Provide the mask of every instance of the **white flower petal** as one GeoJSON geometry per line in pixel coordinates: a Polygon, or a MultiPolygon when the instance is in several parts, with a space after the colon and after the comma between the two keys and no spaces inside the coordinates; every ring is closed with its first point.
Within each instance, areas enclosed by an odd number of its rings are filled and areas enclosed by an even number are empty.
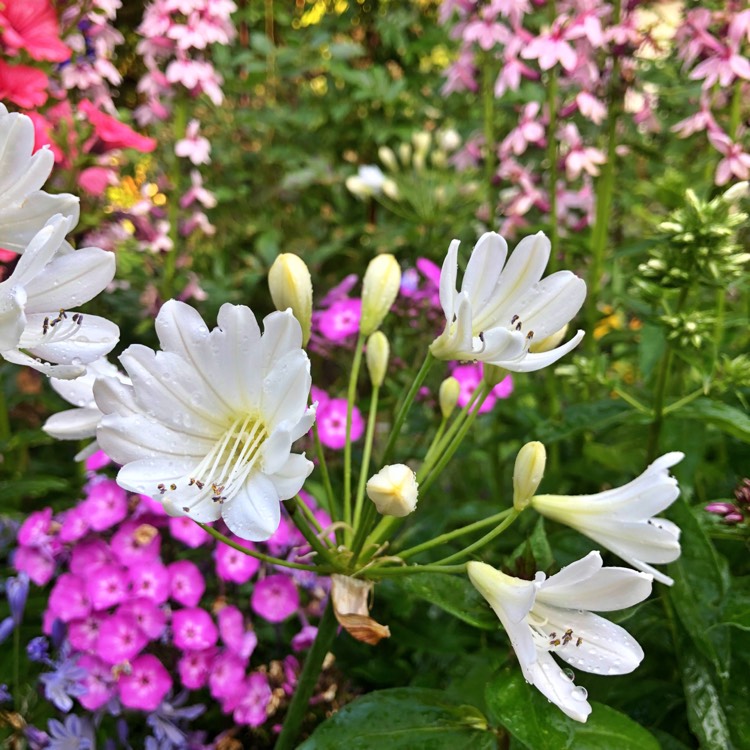
{"type": "Polygon", "coordinates": [[[85,368],[83,365],[71,364],[51,364],[30,356],[20,351],[11,349],[0,353],[6,361],[16,364],[30,367],[47,376],[62,379],[71,379],[79,377],[85,373],[85,368]]]}
{"type": "Polygon", "coordinates": [[[306,458],[304,454],[293,454],[289,455],[284,465],[277,471],[268,477],[273,483],[281,500],[286,500],[295,496],[301,489],[305,480],[310,474],[314,467],[313,463],[306,458]]]}
{"type": "Polygon", "coordinates": [[[244,485],[238,494],[225,502],[222,511],[222,516],[229,529],[240,538],[252,541],[265,541],[277,531],[280,521],[280,499],[274,483],[267,477],[259,473],[255,473],[244,485]]]}
{"type": "Polygon", "coordinates": [[[584,690],[576,686],[572,681],[561,669],[548,653],[541,652],[537,661],[531,666],[526,677],[547,699],[556,705],[569,717],[580,722],[585,722],[592,710],[584,690]]]}
{"type": "Polygon", "coordinates": [[[292,440],[289,430],[282,427],[277,427],[269,437],[265,440],[261,449],[262,459],[262,469],[265,474],[272,474],[279,470],[286,463],[291,451],[292,440]]]}
{"type": "MultiPolygon", "coordinates": [[[[160,494],[157,488],[159,484],[169,485],[176,482],[189,473],[195,462],[187,458],[154,457],[152,458],[142,458],[128,463],[119,470],[117,477],[117,481],[120,486],[129,491],[154,497],[159,499],[160,494]]],[[[103,444],[101,445],[107,454],[114,458],[103,444]]]]}
{"type": "Polygon", "coordinates": [[[460,242],[454,239],[451,243],[445,259],[442,266],[439,284],[439,297],[448,325],[452,323],[455,313],[457,289],[457,270],[458,266],[457,259],[460,242]]]}
{"type": "Polygon", "coordinates": [[[492,361],[491,363],[514,372],[530,372],[539,370],[552,364],[574,349],[580,342],[584,335],[584,331],[579,330],[575,336],[565,344],[561,346],[542,353],[527,353],[524,358],[516,362],[498,361],[492,361]]]}
{"type": "Polygon", "coordinates": [[[56,439],[77,440],[95,437],[97,426],[102,416],[101,412],[95,408],[75,408],[56,413],[48,418],[42,428],[48,434],[56,439]]]}
{"type": "Polygon", "coordinates": [[[64,338],[55,342],[53,334],[43,335],[44,319],[53,317],[54,313],[37,313],[28,316],[27,325],[19,343],[20,347],[28,350],[32,355],[54,363],[68,364],[89,363],[109,353],[119,341],[119,327],[103,317],[88,315],[83,316],[81,324],[75,324],[70,318],[64,322],[73,330],[64,338]]]}
{"type": "Polygon", "coordinates": [[[263,408],[264,416],[268,429],[273,430],[281,423],[297,418],[306,411],[307,399],[311,384],[310,367],[308,357],[302,349],[286,353],[270,370],[263,381],[263,408]]]}
{"type": "Polygon", "coordinates": [[[472,252],[462,280],[461,289],[472,301],[472,306],[477,316],[481,316],[483,307],[490,301],[500,276],[507,257],[508,249],[506,241],[498,234],[493,232],[486,232],[477,242],[472,252]]]}
{"type": "Polygon", "coordinates": [[[50,195],[42,191],[38,191],[28,195],[21,204],[7,204],[0,207],[0,246],[16,252],[23,253],[26,247],[38,231],[42,229],[50,217],[59,214],[70,220],[71,226],[75,226],[78,222],[80,211],[78,198],[69,194],[50,195]]]}
{"type": "Polygon", "coordinates": [[[262,352],[262,372],[265,377],[273,365],[286,354],[302,348],[302,331],[299,323],[290,310],[279,312],[274,312],[265,317],[263,321],[262,352]]]}
{"type": "Polygon", "coordinates": [[[519,332],[510,330],[506,328],[493,328],[483,332],[480,347],[477,347],[476,359],[483,362],[510,361],[516,360],[524,354],[526,342],[524,335],[519,332]]]}
{"type": "MultiPolygon", "coordinates": [[[[60,248],[65,236],[71,227],[70,221],[59,214],[50,218],[46,223],[32,238],[19,259],[11,277],[14,283],[21,286],[28,287],[53,259],[60,248]]],[[[46,309],[55,309],[55,305],[51,305],[46,309]]]]}
{"type": "Polygon", "coordinates": [[[24,311],[26,299],[26,294],[23,287],[4,288],[0,283],[0,352],[16,349],[27,323],[24,311]]]}
{"type": "Polygon", "coordinates": [[[586,294],[586,283],[570,271],[561,271],[544,278],[530,290],[525,298],[521,299],[514,314],[518,314],[523,324],[523,332],[534,331],[534,340],[539,341],[558,331],[575,316],[582,307],[586,294]]]}
{"type": "Polygon", "coordinates": [[[631,522],[620,520],[615,523],[603,517],[596,517],[584,527],[576,528],[582,533],[624,559],[637,558],[653,563],[667,563],[676,560],[680,554],[679,541],[672,529],[638,521],[631,522]]]}
{"type": "Polygon", "coordinates": [[[131,384],[122,382],[115,377],[105,377],[96,379],[92,390],[97,407],[105,414],[114,414],[125,416],[139,413],[139,408],[136,402],[134,389],[131,384]]]}

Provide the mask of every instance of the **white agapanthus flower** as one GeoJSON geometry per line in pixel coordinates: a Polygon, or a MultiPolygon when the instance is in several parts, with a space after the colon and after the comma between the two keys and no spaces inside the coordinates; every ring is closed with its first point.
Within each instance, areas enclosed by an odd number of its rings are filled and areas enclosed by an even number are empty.
{"type": "Polygon", "coordinates": [[[429,347],[435,357],[445,360],[482,361],[514,372],[531,372],[550,365],[577,346],[585,333],[580,331],[564,345],[542,352],[530,352],[529,348],[536,341],[541,341],[563,328],[575,315],[583,304],[586,291],[585,282],[570,271],[560,271],[542,279],[551,251],[550,242],[542,232],[522,239],[509,258],[507,244],[501,236],[493,232],[483,234],[475,246],[462,279],[461,288],[457,291],[458,239],[452,242],[441,270],[439,290],[441,305],[446,317],[446,326],[443,332],[429,347]]]}
{"type": "Polygon", "coordinates": [[[679,488],[676,480],[668,471],[685,456],[679,452],[671,452],[657,459],[638,477],[624,486],[591,495],[569,496],[539,495],[532,498],[531,505],[545,517],[573,528],[620,557],[635,568],[650,574],[659,582],[672,585],[672,579],[647,563],[663,564],[676,560],[680,554],[680,528],[667,519],[653,517],[671,505],[679,495],[679,488]]]}
{"type": "MultiPolygon", "coordinates": [[[[96,432],[102,413],[96,404],[93,392],[94,384],[97,378],[113,377],[126,384],[130,384],[130,380],[119,371],[117,367],[103,357],[87,365],[85,374],[75,379],[69,380],[50,378],[50,384],[56,392],[75,407],[54,414],[49,417],[42,428],[49,435],[60,440],[82,440],[96,437],[96,432]]],[[[93,454],[99,447],[96,439],[76,455],[76,460],[83,460],[93,454]]]]}
{"type": "Polygon", "coordinates": [[[101,292],[115,275],[115,255],[99,248],[66,249],[64,239],[72,224],[72,219],[56,214],[35,235],[25,249],[12,274],[0,284],[0,356],[14,364],[26,365],[56,378],[74,378],[84,373],[86,364],[108,353],[118,341],[119,329],[115,324],[101,317],[78,313],[71,309],[90,300],[101,292]]]}
{"type": "Polygon", "coordinates": [[[584,723],[592,710],[584,688],[575,685],[570,674],[562,670],[552,655],[554,654],[573,667],[598,675],[616,675],[630,673],[639,665],[644,655],[637,641],[622,628],[593,613],[623,609],[634,605],[648,597],[652,586],[652,576],[629,569],[603,566],[599,552],[591,552],[586,557],[571,564],[549,578],[538,572],[533,582],[509,576],[481,562],[468,562],[467,569],[470,580],[494,610],[508,634],[526,680],[571,718],[584,723]]]}
{"type": "MultiPolygon", "coordinates": [[[[34,236],[54,214],[60,214],[71,220],[71,227],[77,223],[79,215],[79,199],[70,194],[51,195],[40,189],[50,175],[54,162],[53,153],[46,146],[32,155],[34,144],[34,128],[30,117],[17,113],[11,113],[0,103],[0,247],[22,253],[34,236]]],[[[65,249],[71,250],[66,242],[65,249]]]]}
{"type": "Polygon", "coordinates": [[[263,335],[250,308],[225,303],[218,313],[218,327],[210,331],[198,313],[188,305],[172,300],[164,305],[156,318],[156,329],[163,351],[156,352],[142,345],[131,345],[119,358],[133,385],[109,378],[97,381],[94,387],[96,403],[104,414],[97,432],[100,448],[123,466],[116,479],[123,488],[159,499],[169,513],[208,523],[222,517],[229,528],[241,538],[256,541],[269,539],[280,523],[280,501],[295,496],[314,466],[303,454],[292,453],[292,444],[311,429],[316,409],[307,405],[311,384],[309,360],[301,346],[302,330],[290,310],[272,313],[264,319],[263,335]]]}

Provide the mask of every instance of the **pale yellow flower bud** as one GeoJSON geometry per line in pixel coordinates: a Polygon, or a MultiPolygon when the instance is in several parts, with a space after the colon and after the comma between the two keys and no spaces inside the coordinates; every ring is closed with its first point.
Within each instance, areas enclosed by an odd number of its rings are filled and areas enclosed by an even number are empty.
{"type": "Polygon", "coordinates": [[[392,149],[386,146],[381,146],[378,151],[378,155],[380,160],[389,171],[399,171],[399,166],[396,157],[392,149]]]}
{"type": "Polygon", "coordinates": [[[415,474],[410,467],[403,464],[387,465],[368,480],[366,487],[367,495],[374,503],[379,513],[390,516],[403,517],[413,512],[416,507],[418,496],[418,486],[415,474]]]}
{"type": "Polygon", "coordinates": [[[310,339],[313,289],[310,273],[304,261],[296,255],[291,253],[283,253],[278,256],[272,265],[268,276],[268,280],[271,296],[277,310],[283,311],[290,307],[295,317],[301,326],[303,335],[303,347],[310,339]]]}
{"type": "Polygon", "coordinates": [[[439,402],[442,415],[444,419],[448,419],[454,410],[457,404],[458,398],[460,394],[460,383],[456,378],[451,376],[445,379],[441,384],[439,390],[439,402]]]}
{"type": "Polygon", "coordinates": [[[363,285],[360,330],[363,335],[368,336],[378,329],[396,298],[399,290],[401,279],[401,272],[397,261],[392,254],[383,254],[374,258],[369,264],[364,276],[363,285]]]}
{"type": "Polygon", "coordinates": [[[392,200],[397,201],[399,198],[399,191],[396,182],[388,178],[383,181],[382,190],[383,194],[392,200]]]}
{"type": "Polygon", "coordinates": [[[384,380],[387,371],[389,355],[389,343],[387,337],[380,331],[376,331],[367,339],[366,356],[366,360],[371,382],[374,387],[380,387],[384,380]]]}
{"type": "Polygon", "coordinates": [[[513,484],[514,494],[513,503],[515,510],[520,511],[527,507],[539,486],[543,477],[546,461],[546,451],[542,442],[534,441],[524,445],[519,452],[516,459],[513,476],[513,484]]]}
{"type": "Polygon", "coordinates": [[[529,351],[533,353],[542,353],[554,349],[561,343],[567,332],[568,328],[568,324],[545,338],[530,344],[529,351]]]}
{"type": "Polygon", "coordinates": [[[412,138],[412,141],[414,145],[415,153],[424,156],[429,149],[432,141],[432,138],[431,134],[425,131],[421,131],[414,134],[412,138]]]}
{"type": "Polygon", "coordinates": [[[398,152],[399,158],[403,166],[407,167],[411,164],[412,154],[412,149],[410,144],[406,143],[401,143],[398,148],[398,152]]]}

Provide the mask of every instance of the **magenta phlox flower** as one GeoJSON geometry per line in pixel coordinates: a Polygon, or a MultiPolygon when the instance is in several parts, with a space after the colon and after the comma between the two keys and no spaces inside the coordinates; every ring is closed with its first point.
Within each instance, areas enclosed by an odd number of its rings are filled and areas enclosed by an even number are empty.
{"type": "Polygon", "coordinates": [[[119,487],[114,480],[98,477],[88,484],[86,488],[87,497],[84,503],[90,527],[95,531],[103,531],[110,528],[124,519],[128,512],[126,491],[119,487]]]}
{"type": "Polygon", "coordinates": [[[185,137],[177,141],[175,145],[175,151],[176,155],[182,158],[188,158],[194,165],[207,164],[211,162],[210,153],[211,149],[210,142],[204,137],[199,135],[200,123],[198,120],[194,119],[188,123],[186,130],[185,137]]]}
{"type": "Polygon", "coordinates": [[[56,564],[54,559],[51,554],[44,552],[32,547],[25,547],[21,546],[14,551],[13,556],[13,566],[17,571],[26,573],[34,584],[38,586],[42,586],[49,582],[53,576],[56,568],[56,564]]]}
{"type": "MultiPolygon", "coordinates": [[[[464,407],[469,401],[482,380],[483,368],[482,363],[472,363],[456,366],[450,374],[458,380],[460,387],[458,401],[459,407],[464,407]]],[[[512,377],[509,373],[499,384],[494,387],[480,408],[479,413],[485,413],[491,410],[498,399],[504,399],[509,397],[513,390],[512,377]]]]}
{"type": "Polygon", "coordinates": [[[85,461],[85,469],[89,472],[94,472],[99,470],[110,464],[111,460],[104,451],[98,450],[89,456],[85,461]]]}
{"type": "Polygon", "coordinates": [[[124,523],[120,526],[110,541],[110,546],[117,559],[124,565],[128,565],[155,560],[160,556],[161,536],[157,533],[153,533],[154,529],[147,524],[132,520],[124,523]]]}
{"type": "MultiPolygon", "coordinates": [[[[223,543],[218,543],[214,552],[217,576],[222,580],[240,584],[245,583],[253,577],[260,567],[259,560],[223,543]]],[[[248,549],[255,549],[253,543],[235,536],[231,535],[232,541],[248,549]]]]}
{"type": "Polygon", "coordinates": [[[292,548],[302,546],[305,542],[304,538],[294,524],[289,521],[286,517],[282,516],[278,529],[266,543],[269,553],[275,556],[285,556],[292,548]]]}
{"type": "Polygon", "coordinates": [[[94,651],[101,631],[102,622],[106,618],[105,614],[98,612],[92,612],[80,619],[76,618],[68,622],[67,636],[71,646],[76,650],[83,653],[94,651]]]}
{"type": "Polygon", "coordinates": [[[86,673],[81,683],[85,690],[77,698],[80,704],[88,711],[96,711],[107,703],[114,694],[114,680],[110,666],[94,655],[84,654],[78,659],[78,666],[86,673]]]}
{"type": "Polygon", "coordinates": [[[130,661],[145,648],[149,641],[148,637],[140,628],[136,619],[127,613],[119,611],[103,620],[95,648],[95,654],[103,661],[112,665],[130,661]]]}
{"type": "MultiPolygon", "coordinates": [[[[319,404],[316,414],[316,422],[321,443],[325,446],[337,450],[342,449],[346,443],[347,400],[342,398],[330,398],[323,404],[319,404]]],[[[353,442],[359,440],[364,432],[365,422],[357,406],[353,406],[352,412],[350,437],[353,442]]]]}
{"type": "Polygon", "coordinates": [[[64,543],[73,543],[78,541],[84,537],[88,532],[90,528],[85,507],[81,505],[72,508],[65,512],[60,528],[59,535],[59,540],[64,543]]]}
{"type": "Polygon", "coordinates": [[[355,287],[360,278],[355,274],[349,274],[340,282],[329,290],[324,297],[320,300],[319,305],[321,308],[325,308],[340,300],[344,300],[349,298],[349,292],[355,287]]]}
{"type": "Polygon", "coordinates": [[[243,659],[249,659],[256,647],[258,640],[255,632],[246,628],[243,615],[239,609],[231,605],[227,605],[220,610],[218,614],[219,629],[222,640],[228,650],[243,659]]]}
{"type": "Polygon", "coordinates": [[[41,548],[48,546],[52,540],[53,536],[50,532],[53,513],[52,508],[47,507],[40,511],[30,513],[21,525],[18,531],[17,540],[20,545],[41,548]]]}
{"type": "MultiPolygon", "coordinates": [[[[225,701],[238,701],[243,689],[247,660],[230,651],[225,650],[215,657],[211,666],[208,682],[211,695],[215,698],[225,701]]],[[[227,707],[223,707],[224,712],[228,711],[227,707]]]]}
{"type": "Polygon", "coordinates": [[[175,610],[172,615],[172,632],[175,645],[183,651],[202,651],[215,645],[218,639],[218,630],[209,613],[204,609],[197,607],[175,610]]]}
{"type": "Polygon", "coordinates": [[[316,626],[306,625],[292,638],[291,644],[294,651],[299,652],[308,650],[312,645],[315,640],[318,630],[316,626]]]}
{"type": "Polygon", "coordinates": [[[205,581],[197,565],[187,560],[180,560],[168,566],[170,578],[170,595],[173,600],[186,607],[196,607],[205,591],[205,581]]]}
{"type": "Polygon", "coordinates": [[[85,580],[86,590],[88,597],[94,610],[98,611],[110,608],[124,601],[129,595],[129,583],[126,569],[118,565],[103,565],[95,568],[85,580]]]}
{"type": "Polygon", "coordinates": [[[196,202],[209,209],[215,207],[217,203],[215,195],[204,187],[202,177],[198,170],[194,169],[190,172],[191,180],[191,186],[180,199],[180,206],[185,209],[196,202]]]}
{"type": "Polygon", "coordinates": [[[134,660],[128,673],[121,673],[117,686],[118,694],[124,707],[145,711],[152,711],[156,710],[172,686],[172,679],[167,670],[157,657],[151,654],[143,654],[134,660]]]}
{"type": "MultiPolygon", "coordinates": [[[[211,542],[212,537],[189,517],[170,517],[168,523],[168,527],[172,537],[182,542],[190,548],[195,549],[207,543],[211,542]]],[[[157,504],[164,509],[158,501],[152,501],[157,504]]]]}
{"type": "Polygon", "coordinates": [[[272,699],[272,692],[266,675],[259,672],[252,672],[245,681],[242,699],[233,712],[233,719],[239,725],[258,726],[264,723],[267,717],[267,709],[272,699]]]}
{"type": "Polygon", "coordinates": [[[48,608],[58,618],[64,622],[77,618],[85,618],[91,610],[91,605],[85,579],[71,573],[63,573],[57,580],[50,593],[48,604],[48,608]]]}
{"type": "Polygon", "coordinates": [[[150,599],[140,597],[124,602],[117,610],[118,614],[132,618],[146,637],[151,641],[159,639],[166,629],[167,617],[165,610],[150,599]]]}
{"type": "Polygon", "coordinates": [[[110,548],[104,540],[97,538],[89,538],[80,542],[73,548],[68,565],[71,572],[84,578],[92,572],[95,567],[113,562],[113,557],[110,552],[110,548]]]}
{"type": "Polygon", "coordinates": [[[717,166],[715,176],[715,181],[718,186],[726,184],[734,177],[740,180],[747,180],[750,176],[750,154],[744,152],[740,143],[731,140],[727,134],[722,131],[708,131],[708,137],[710,142],[724,157],[717,166]]]}
{"type": "Polygon", "coordinates": [[[500,151],[501,155],[511,152],[517,155],[524,153],[530,144],[543,146],[545,142],[545,129],[539,116],[541,108],[539,102],[532,102],[524,106],[518,124],[500,144],[500,151]]]}
{"type": "Polygon", "coordinates": [[[190,690],[197,690],[202,688],[207,684],[209,676],[213,669],[213,664],[216,653],[216,649],[211,648],[203,651],[192,651],[184,652],[177,663],[177,670],[183,685],[190,690]]]}
{"type": "Polygon", "coordinates": [[[315,316],[318,330],[327,340],[337,343],[344,341],[345,339],[358,333],[361,314],[361,299],[347,298],[334,302],[327,310],[317,311],[315,316]]]}
{"type": "Polygon", "coordinates": [[[158,604],[162,604],[168,599],[170,591],[169,582],[169,573],[166,567],[160,562],[156,560],[152,560],[131,565],[129,569],[129,575],[133,596],[148,598],[158,604]]]}
{"type": "Polygon", "coordinates": [[[537,60],[541,69],[547,71],[559,63],[565,71],[572,71],[577,65],[578,57],[573,47],[568,40],[567,17],[559,16],[548,30],[541,33],[530,41],[520,53],[523,59],[537,60]]]}
{"type": "Polygon", "coordinates": [[[270,622],[275,623],[284,621],[298,610],[300,604],[299,593],[295,584],[290,577],[280,574],[268,576],[255,584],[251,597],[251,607],[256,614],[270,622]]]}

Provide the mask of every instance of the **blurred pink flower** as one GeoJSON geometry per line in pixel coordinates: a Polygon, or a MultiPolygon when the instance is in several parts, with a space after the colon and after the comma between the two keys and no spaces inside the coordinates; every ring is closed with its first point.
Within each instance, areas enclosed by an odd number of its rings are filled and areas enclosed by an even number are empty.
{"type": "Polygon", "coordinates": [[[38,586],[43,586],[50,581],[54,574],[56,565],[54,559],[49,555],[35,548],[22,546],[17,548],[13,556],[13,566],[17,571],[26,573],[34,584],[38,586]]]}
{"type": "Polygon", "coordinates": [[[536,59],[542,70],[548,70],[558,63],[562,66],[564,70],[570,72],[576,67],[578,58],[574,49],[569,43],[568,31],[565,26],[566,17],[558,17],[548,31],[541,33],[530,41],[521,52],[521,57],[525,59],[536,59]]]}
{"type": "Polygon", "coordinates": [[[269,576],[255,584],[251,598],[251,606],[254,612],[268,621],[274,623],[281,622],[296,612],[300,605],[299,594],[297,588],[292,579],[285,575],[278,574],[269,576]]]}
{"type": "Polygon", "coordinates": [[[104,167],[94,166],[82,170],[77,179],[78,185],[87,193],[95,197],[101,197],[110,185],[116,184],[117,180],[116,173],[111,169],[104,167]]]}
{"type": "Polygon", "coordinates": [[[159,604],[164,603],[169,596],[169,574],[166,567],[157,560],[152,560],[131,565],[129,569],[129,576],[133,595],[148,598],[159,604]]]}
{"type": "Polygon", "coordinates": [[[67,629],[67,635],[71,646],[76,649],[82,652],[90,652],[94,650],[96,646],[104,619],[106,618],[106,614],[99,612],[90,612],[87,617],[74,619],[68,622],[67,629]]]}
{"type": "MultiPolygon", "coordinates": [[[[450,374],[459,381],[460,388],[457,405],[462,408],[469,402],[474,392],[481,382],[483,370],[483,366],[480,362],[456,366],[450,374]]],[[[513,382],[510,373],[492,390],[480,409],[478,413],[485,413],[491,410],[498,399],[504,399],[509,397],[513,390],[513,382]]]]}
{"type": "Polygon", "coordinates": [[[267,708],[271,701],[272,693],[266,674],[254,671],[244,682],[242,699],[233,712],[233,720],[241,725],[258,726],[264,723],[267,717],[267,708]]]}
{"type": "Polygon", "coordinates": [[[179,560],[168,566],[170,578],[170,595],[173,600],[187,607],[193,607],[197,606],[205,590],[205,581],[198,567],[192,562],[188,560],[179,560]]]}
{"type": "MultiPolygon", "coordinates": [[[[250,580],[260,567],[260,561],[256,558],[245,554],[223,543],[218,543],[214,554],[216,562],[216,574],[222,580],[242,584],[250,580]]],[[[231,535],[232,541],[248,549],[255,549],[253,543],[235,536],[231,535]]]]}
{"type": "Polygon", "coordinates": [[[82,683],[86,690],[76,698],[87,711],[95,711],[105,705],[110,699],[114,693],[114,683],[111,671],[111,667],[92,654],[83,654],[78,661],[78,665],[87,673],[82,683]]]}
{"type": "MultiPolygon", "coordinates": [[[[330,399],[320,404],[316,413],[316,422],[321,443],[325,446],[337,450],[343,448],[346,443],[347,400],[342,398],[330,399]]],[[[352,442],[359,440],[363,434],[365,426],[363,416],[355,405],[352,410],[352,417],[350,434],[352,442]]]]}
{"type": "Polygon", "coordinates": [[[500,153],[505,154],[511,152],[518,156],[525,152],[529,144],[544,145],[545,129],[539,116],[540,104],[536,102],[532,102],[524,106],[518,124],[505,138],[500,145],[500,153]]]}
{"type": "Polygon", "coordinates": [[[156,710],[172,686],[172,678],[157,657],[151,654],[144,654],[132,661],[130,672],[121,674],[117,687],[121,703],[127,708],[137,709],[145,711],[152,711],[156,710]]]}
{"type": "Polygon", "coordinates": [[[86,591],[94,610],[104,610],[123,602],[129,595],[129,590],[126,570],[118,565],[102,565],[94,569],[86,579],[86,591]]]}
{"type": "MultiPolygon", "coordinates": [[[[224,651],[212,660],[208,682],[212,697],[225,700],[234,698],[234,703],[238,702],[244,680],[247,661],[230,651],[224,651]]],[[[227,707],[223,705],[223,710],[228,711],[227,707]]]]}
{"type": "Polygon", "coordinates": [[[166,628],[167,616],[164,609],[149,599],[140,597],[131,599],[118,606],[118,614],[132,618],[145,636],[152,641],[160,638],[166,628]]]}
{"type": "Polygon", "coordinates": [[[90,527],[96,531],[103,531],[122,521],[126,517],[128,510],[126,493],[114,480],[98,478],[86,485],[87,497],[84,503],[90,527]]]}
{"type": "Polygon", "coordinates": [[[201,174],[198,170],[193,169],[190,174],[191,178],[191,186],[180,199],[180,207],[186,208],[196,202],[200,203],[206,208],[212,208],[216,206],[217,202],[216,198],[213,193],[203,187],[203,182],[201,174]]]}
{"type": "Polygon", "coordinates": [[[60,31],[56,12],[49,0],[13,0],[3,3],[0,13],[0,41],[6,54],[15,55],[20,51],[26,52],[32,59],[54,62],[63,62],[70,57],[71,51],[60,39],[60,31]]]}
{"type": "Polygon", "coordinates": [[[161,538],[153,527],[144,529],[144,524],[134,520],[129,520],[121,524],[110,541],[110,547],[119,561],[124,565],[129,565],[158,559],[160,554],[161,538]]]}
{"type": "Polygon", "coordinates": [[[192,651],[183,653],[177,664],[177,668],[182,684],[187,688],[191,690],[197,690],[205,686],[213,667],[214,649],[208,649],[204,651],[192,651]]]}
{"type": "Polygon", "coordinates": [[[717,83],[726,88],[737,78],[750,79],[750,61],[739,52],[739,45],[730,40],[728,44],[722,44],[710,37],[713,41],[711,53],[692,70],[689,77],[693,80],[703,80],[702,86],[704,90],[712,89],[717,83]]]}
{"type": "Polygon", "coordinates": [[[91,606],[85,580],[72,573],[63,573],[56,581],[50,593],[47,607],[56,617],[65,622],[75,619],[85,618],[91,610],[91,606]]]}
{"type": "Polygon", "coordinates": [[[719,131],[709,131],[708,136],[710,142],[724,157],[717,166],[715,176],[716,185],[720,186],[729,182],[733,176],[740,180],[747,180],[750,176],[750,154],[744,152],[739,142],[733,142],[726,133],[719,131]]]}
{"type": "Polygon", "coordinates": [[[187,517],[170,517],[168,523],[168,527],[172,537],[182,542],[189,547],[195,549],[211,541],[211,536],[203,529],[191,519],[187,517]]]}
{"type": "Polygon", "coordinates": [[[98,657],[103,661],[112,665],[132,660],[144,649],[148,642],[148,638],[138,626],[137,622],[132,616],[119,612],[108,617],[102,622],[95,650],[98,657]]]}
{"type": "MultiPolygon", "coordinates": [[[[100,111],[92,102],[85,99],[78,103],[78,111],[83,114],[88,122],[92,125],[94,132],[93,138],[101,143],[106,150],[131,148],[143,153],[151,153],[156,147],[156,140],[142,135],[117,119],[100,111]]],[[[90,150],[94,142],[90,139],[84,147],[85,150],[90,150]]]]}
{"type": "Polygon", "coordinates": [[[242,612],[236,607],[228,605],[218,611],[219,630],[222,640],[229,651],[244,659],[248,659],[252,654],[258,642],[255,632],[246,628],[242,612]]]}
{"type": "Polygon", "coordinates": [[[188,123],[186,130],[185,137],[179,140],[175,145],[175,154],[182,158],[189,158],[192,163],[196,165],[210,163],[210,153],[211,147],[209,141],[204,137],[199,135],[200,124],[198,120],[194,119],[188,123]]]}
{"type": "Polygon", "coordinates": [[[204,609],[197,607],[175,610],[172,615],[172,633],[175,646],[184,651],[202,651],[215,645],[218,638],[218,630],[209,613],[204,609]]]}
{"type": "Polygon", "coordinates": [[[47,75],[39,69],[23,65],[10,65],[0,59],[0,100],[11,102],[24,109],[31,109],[41,106],[47,101],[49,85],[47,75]]]}
{"type": "Polygon", "coordinates": [[[361,313],[361,299],[346,298],[334,302],[328,309],[317,312],[317,323],[321,334],[330,341],[339,342],[358,333],[361,313]]]}

